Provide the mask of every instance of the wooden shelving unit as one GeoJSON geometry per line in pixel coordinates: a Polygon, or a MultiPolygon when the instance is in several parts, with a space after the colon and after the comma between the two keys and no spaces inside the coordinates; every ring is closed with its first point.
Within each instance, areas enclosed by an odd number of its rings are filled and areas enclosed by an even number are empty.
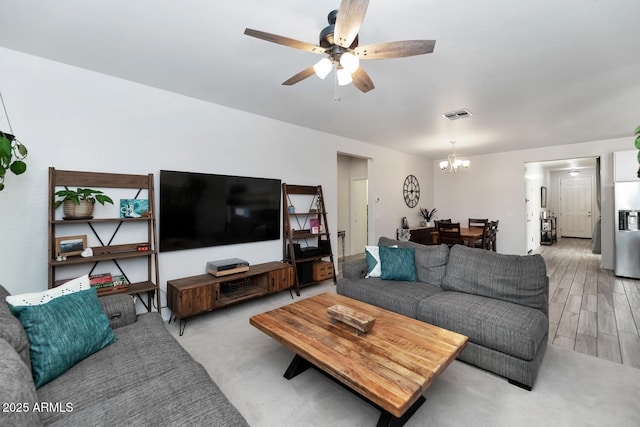
{"type": "Polygon", "coordinates": [[[551,245],[555,242],[557,242],[557,236],[556,217],[550,217],[548,218],[541,218],[540,222],[541,232],[540,230],[541,235],[540,242],[541,245],[551,245]]]}
{"type": "Polygon", "coordinates": [[[283,260],[295,266],[295,286],[297,295],[300,295],[300,288],[312,285],[331,278],[336,282],[335,268],[322,186],[290,185],[282,183],[283,198],[283,260]],[[295,206],[295,211],[288,210],[291,205],[295,206]],[[330,261],[325,261],[327,257],[330,261]]]}
{"type": "Polygon", "coordinates": [[[130,283],[127,287],[98,288],[98,296],[122,293],[139,295],[147,293],[146,303],[141,299],[148,311],[152,311],[155,296],[156,311],[161,312],[159,279],[154,191],[154,174],[142,175],[116,174],[59,170],[49,167],[48,260],[48,288],[56,286],[57,273],[66,267],[77,265],[87,265],[90,275],[100,262],[113,262],[121,274],[125,276],[130,283]],[[56,219],[54,204],[56,191],[64,187],[136,189],[139,194],[146,190],[151,216],[138,218],[95,218],[66,220],[56,219]],[[64,229],[75,225],[86,226],[92,234],[100,242],[100,246],[92,246],[93,256],[85,258],[80,256],[69,257],[61,261],[56,260],[55,245],[56,237],[64,236],[64,229]],[[146,241],[121,244],[111,244],[112,239],[123,229],[129,227],[146,227],[146,241]],[[147,275],[146,280],[131,282],[128,278],[123,267],[127,260],[145,258],[147,262],[147,275]],[[99,224],[113,224],[114,228],[108,240],[103,237],[96,228],[99,224]],[[139,250],[140,246],[146,246],[148,250],[139,250]]]}

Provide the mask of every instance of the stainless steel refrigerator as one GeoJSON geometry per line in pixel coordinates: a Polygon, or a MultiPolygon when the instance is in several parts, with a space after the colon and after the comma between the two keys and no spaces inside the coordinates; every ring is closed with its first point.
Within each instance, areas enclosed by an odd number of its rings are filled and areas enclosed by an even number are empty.
{"type": "Polygon", "coordinates": [[[615,182],[615,212],[617,221],[615,231],[615,272],[616,276],[635,278],[640,278],[640,182],[615,182]]]}

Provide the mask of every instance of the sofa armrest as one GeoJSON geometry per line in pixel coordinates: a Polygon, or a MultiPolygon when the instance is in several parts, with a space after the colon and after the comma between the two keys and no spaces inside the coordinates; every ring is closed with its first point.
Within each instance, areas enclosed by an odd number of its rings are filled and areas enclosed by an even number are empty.
{"type": "Polygon", "coordinates": [[[99,299],[103,310],[107,316],[113,329],[128,325],[136,321],[136,313],[134,301],[132,296],[127,294],[117,294],[101,297],[99,299]]]}
{"type": "Polygon", "coordinates": [[[366,259],[362,258],[346,262],[344,262],[342,267],[343,271],[343,277],[347,279],[355,280],[365,278],[368,270],[366,259]]]}

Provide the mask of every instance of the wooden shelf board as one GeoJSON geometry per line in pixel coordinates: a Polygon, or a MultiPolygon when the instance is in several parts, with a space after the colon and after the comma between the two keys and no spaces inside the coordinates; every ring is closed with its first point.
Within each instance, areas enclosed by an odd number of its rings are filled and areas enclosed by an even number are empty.
{"type": "Polygon", "coordinates": [[[67,265],[74,265],[90,263],[113,260],[147,257],[152,255],[156,252],[152,250],[146,251],[136,251],[113,253],[99,255],[95,255],[91,257],[86,257],[77,256],[69,257],[64,261],[50,260],[50,265],[57,267],[67,265]]]}
{"type": "Polygon", "coordinates": [[[152,217],[139,217],[135,218],[103,218],[81,219],[67,219],[69,220],[62,219],[58,219],[51,222],[56,225],[65,224],[71,224],[94,223],[104,223],[127,222],[147,222],[152,220],[152,217]]]}
{"type": "Polygon", "coordinates": [[[231,292],[227,294],[220,294],[220,298],[217,305],[221,306],[226,305],[246,300],[265,295],[270,292],[266,290],[258,287],[251,287],[241,291],[231,292]]]}

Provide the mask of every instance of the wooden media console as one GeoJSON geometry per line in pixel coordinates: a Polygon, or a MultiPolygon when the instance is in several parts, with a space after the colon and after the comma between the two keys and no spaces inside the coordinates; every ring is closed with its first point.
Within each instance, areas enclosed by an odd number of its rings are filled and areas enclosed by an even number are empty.
{"type": "Polygon", "coordinates": [[[295,284],[295,271],[293,265],[280,262],[269,262],[250,266],[248,271],[217,277],[210,274],[204,274],[167,281],[167,304],[172,313],[170,320],[180,319],[180,336],[184,333],[187,318],[202,313],[211,311],[235,303],[292,288],[295,284]]]}

